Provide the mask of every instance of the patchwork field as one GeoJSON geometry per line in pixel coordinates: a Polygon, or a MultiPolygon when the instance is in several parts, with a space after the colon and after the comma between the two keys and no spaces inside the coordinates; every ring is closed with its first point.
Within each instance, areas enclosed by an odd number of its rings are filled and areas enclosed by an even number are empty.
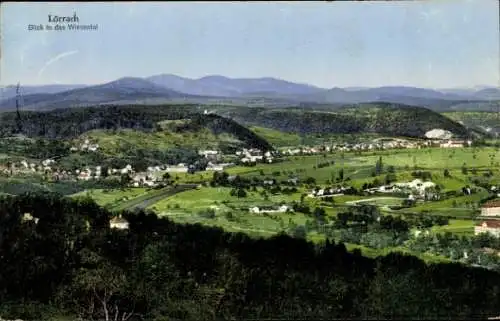
{"type": "Polygon", "coordinates": [[[385,166],[394,166],[398,174],[403,171],[406,178],[411,178],[410,174],[416,166],[420,169],[433,171],[433,173],[442,176],[444,169],[448,169],[452,177],[442,181],[450,188],[461,185],[461,169],[464,164],[470,169],[482,170],[487,168],[498,171],[500,167],[500,152],[494,148],[473,149],[469,148],[449,149],[432,148],[428,149],[402,150],[391,151],[365,152],[360,155],[353,153],[333,153],[324,155],[306,156],[292,156],[279,163],[259,165],[252,167],[235,167],[227,170],[231,175],[258,176],[262,172],[266,175],[271,175],[282,180],[291,176],[297,176],[301,178],[312,177],[321,182],[328,180],[340,169],[344,168],[344,176],[353,180],[353,184],[363,184],[367,179],[371,179],[370,175],[378,159],[382,156],[382,161],[385,166]],[[323,163],[330,163],[323,167],[323,163]]]}
{"type": "Polygon", "coordinates": [[[296,193],[291,195],[273,195],[269,193],[267,201],[257,192],[248,192],[246,197],[240,198],[230,195],[231,188],[225,187],[205,187],[201,189],[183,192],[175,195],[167,199],[161,200],[152,207],[159,213],[166,213],[174,211],[176,213],[182,212],[187,213],[191,213],[212,207],[218,208],[220,210],[234,210],[247,209],[253,206],[260,206],[277,204],[281,202],[290,202],[294,200],[300,200],[300,193],[296,193]]]}
{"type": "MultiPolygon", "coordinates": [[[[500,181],[500,153],[493,147],[477,149],[433,149],[338,153],[331,153],[324,155],[283,157],[282,161],[270,164],[259,164],[253,167],[237,166],[225,170],[230,175],[239,175],[246,178],[275,179],[283,187],[282,181],[295,177],[300,178],[296,192],[289,194],[278,193],[274,194],[260,187],[246,189],[246,194],[243,198],[231,195],[232,187],[210,187],[207,183],[213,178],[214,172],[210,171],[193,173],[171,173],[172,180],[181,186],[189,183],[202,184],[190,190],[175,190],[174,186],[159,190],[148,190],[141,188],[106,191],[101,189],[79,193],[93,198],[100,204],[114,210],[131,209],[137,207],[146,208],[180,223],[197,223],[222,228],[229,231],[240,232],[259,237],[269,237],[281,232],[300,233],[299,229],[306,230],[304,237],[315,242],[321,242],[328,236],[337,239],[345,233],[333,225],[338,213],[347,211],[350,206],[362,204],[376,205],[382,215],[390,215],[407,219],[411,216],[443,216],[449,219],[449,224],[441,226],[436,224],[428,230],[432,233],[450,233],[463,236],[473,236],[474,219],[479,211],[479,202],[489,195],[487,190],[477,184],[494,184],[500,181]],[[437,184],[443,193],[455,192],[454,196],[437,201],[418,202],[415,206],[400,208],[405,198],[400,195],[381,194],[367,195],[343,195],[333,197],[333,201],[307,197],[313,186],[325,187],[341,183],[360,189],[366,184],[371,184],[375,181],[385,182],[389,166],[396,182],[408,182],[416,179],[416,170],[430,173],[429,180],[437,184]],[[288,204],[302,201],[312,211],[319,206],[323,209],[328,223],[322,229],[315,225],[316,220],[313,214],[293,213],[280,213],[258,214],[249,212],[249,207],[288,204]],[[382,159],[383,169],[381,175],[373,175],[378,159],[382,159]],[[472,195],[463,195],[461,189],[467,185],[477,189],[472,195]],[[312,178],[315,183],[303,184],[312,178]],[[343,179],[338,177],[343,170],[343,179]]],[[[351,242],[347,239],[346,244],[349,250],[360,249],[364,255],[374,257],[393,252],[402,252],[416,255],[429,262],[442,262],[450,260],[433,252],[411,252],[403,242],[399,246],[373,247],[359,245],[360,240],[351,242]]],[[[290,136],[283,139],[283,144],[296,139],[290,136]]]]}
{"type": "Polygon", "coordinates": [[[95,189],[87,190],[71,195],[73,197],[89,197],[93,199],[96,203],[102,206],[106,206],[115,205],[119,203],[125,202],[145,194],[149,192],[149,190],[145,188],[126,188],[122,189],[114,189],[110,190],[106,189],[95,189]]]}
{"type": "Polygon", "coordinates": [[[435,232],[440,233],[450,232],[455,234],[464,235],[472,235],[474,232],[474,222],[471,220],[453,220],[453,219],[449,221],[449,225],[434,227],[431,229],[435,232]]]}

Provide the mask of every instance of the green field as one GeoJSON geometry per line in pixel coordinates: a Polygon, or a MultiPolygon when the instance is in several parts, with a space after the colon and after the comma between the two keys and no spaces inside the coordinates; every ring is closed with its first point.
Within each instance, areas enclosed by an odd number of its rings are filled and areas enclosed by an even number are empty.
{"type": "Polygon", "coordinates": [[[193,190],[180,193],[166,199],[160,201],[152,206],[157,213],[172,212],[181,212],[190,213],[209,208],[213,206],[223,210],[247,209],[253,206],[277,204],[281,202],[287,203],[296,200],[300,200],[300,193],[296,193],[291,195],[275,195],[269,194],[269,199],[265,200],[258,192],[248,192],[247,197],[241,198],[230,195],[231,188],[223,187],[205,187],[198,190],[193,190]]]}
{"type": "MultiPolygon", "coordinates": [[[[375,178],[382,182],[386,176],[385,172],[378,176],[372,176],[376,161],[381,157],[385,170],[389,165],[394,166],[397,182],[407,182],[416,178],[411,174],[417,169],[430,172],[432,181],[440,186],[444,192],[451,191],[460,191],[466,184],[474,187],[473,178],[480,178],[491,183],[500,180],[500,168],[497,163],[500,159],[500,155],[495,148],[443,149],[421,149],[353,153],[330,153],[325,155],[285,157],[284,161],[271,164],[259,164],[253,167],[236,166],[225,170],[230,175],[240,175],[244,177],[274,178],[280,181],[296,176],[303,180],[309,177],[315,178],[318,185],[323,186],[329,181],[336,178],[340,169],[344,168],[344,183],[360,189],[364,183],[371,183],[375,178]],[[491,169],[494,177],[486,178],[482,174],[491,169]],[[444,177],[444,169],[448,169],[452,177],[444,177]],[[469,173],[462,173],[462,167],[465,162],[469,173]],[[329,166],[321,167],[327,161],[329,166]]],[[[268,237],[297,225],[304,225],[313,218],[300,213],[280,213],[268,215],[249,213],[248,208],[255,206],[289,204],[294,201],[300,201],[302,193],[309,193],[309,186],[298,186],[298,192],[288,195],[267,193],[265,198],[262,193],[264,188],[258,187],[256,191],[248,191],[246,197],[230,196],[231,187],[207,187],[180,192],[164,191],[152,191],[148,192],[144,189],[132,189],[118,190],[106,193],[101,190],[94,191],[90,194],[98,203],[114,209],[126,209],[142,204],[159,215],[181,223],[198,223],[222,228],[229,231],[246,233],[253,236],[268,237]]],[[[460,195],[449,199],[420,203],[413,207],[396,210],[389,207],[402,204],[402,198],[389,195],[345,195],[334,197],[334,204],[315,198],[305,198],[305,202],[313,209],[321,205],[332,219],[340,212],[360,201],[378,206],[384,215],[441,215],[450,217],[449,225],[432,227],[431,231],[435,233],[450,232],[454,234],[471,236],[473,232],[474,218],[478,211],[478,202],[488,196],[487,190],[477,187],[478,193],[466,196],[460,195]]],[[[374,257],[396,251],[416,255],[429,262],[441,262],[449,259],[428,253],[420,254],[411,252],[403,246],[380,249],[376,249],[350,244],[349,249],[360,248],[365,255],[374,257]]],[[[213,177],[213,172],[208,171],[193,174],[179,173],[170,173],[176,184],[194,182],[208,182],[213,177]]],[[[326,236],[315,231],[308,231],[307,238],[314,242],[322,242],[326,236]]],[[[293,141],[292,136],[282,138],[281,145],[293,141]]],[[[268,136],[274,133],[267,131],[268,136]]]]}
{"type": "Polygon", "coordinates": [[[124,189],[112,189],[114,190],[98,189],[88,190],[84,191],[71,195],[71,197],[91,197],[95,202],[101,206],[106,206],[124,202],[135,198],[145,194],[149,191],[145,188],[126,188],[124,189]]]}
{"type": "Polygon", "coordinates": [[[470,203],[477,204],[477,202],[484,198],[488,195],[486,191],[482,191],[475,194],[464,196],[460,196],[444,200],[438,201],[427,202],[416,206],[402,212],[412,212],[423,213],[427,212],[433,215],[440,215],[457,217],[464,218],[471,218],[477,210],[477,207],[471,206],[470,203]]]}
{"type": "Polygon", "coordinates": [[[463,235],[470,235],[474,234],[474,221],[470,220],[450,220],[449,225],[441,226],[436,226],[432,228],[432,231],[439,233],[451,232],[451,233],[463,235]]]}
{"type": "MultiPolygon", "coordinates": [[[[344,167],[344,177],[350,179],[353,186],[359,188],[365,183],[370,182],[375,178],[370,176],[377,161],[381,156],[384,166],[394,166],[399,181],[407,181],[415,179],[410,175],[415,166],[423,170],[431,171],[436,183],[442,185],[445,190],[456,190],[467,184],[466,177],[460,170],[465,162],[467,169],[475,168],[479,174],[486,169],[491,169],[495,175],[496,179],[500,179],[500,152],[493,148],[474,149],[470,148],[456,149],[443,149],[434,148],[430,149],[397,150],[393,151],[363,152],[360,156],[352,152],[343,154],[338,153],[310,156],[290,156],[282,162],[271,164],[259,164],[253,167],[234,167],[226,170],[230,175],[240,175],[249,177],[261,175],[261,171],[267,176],[272,176],[278,179],[286,179],[291,176],[296,176],[302,179],[309,177],[315,178],[317,183],[323,184],[337,174],[340,169],[344,167]],[[451,178],[444,178],[443,173],[444,169],[449,169],[451,178]],[[333,165],[323,167],[319,165],[326,162],[334,162],[333,165]]],[[[383,179],[383,175],[378,179],[383,179]]]]}
{"type": "Polygon", "coordinates": [[[363,255],[368,257],[375,258],[379,256],[384,256],[390,253],[397,252],[404,253],[416,256],[429,263],[441,263],[450,262],[451,260],[443,256],[440,256],[428,253],[416,253],[409,250],[404,247],[393,247],[381,249],[375,249],[367,247],[362,245],[346,243],[346,248],[350,251],[357,249],[361,250],[362,254],[363,255]]]}
{"type": "Polygon", "coordinates": [[[75,141],[81,143],[84,139],[88,139],[92,142],[99,144],[99,148],[105,153],[111,155],[119,155],[121,152],[130,148],[139,148],[153,150],[162,150],[181,146],[186,146],[204,148],[216,148],[222,140],[232,141],[231,136],[224,134],[217,136],[211,133],[208,129],[204,129],[194,132],[188,131],[179,133],[168,131],[155,132],[151,133],[126,129],[122,129],[115,132],[104,130],[95,130],[87,132],[75,141]]]}
{"type": "Polygon", "coordinates": [[[265,139],[271,144],[276,147],[289,146],[299,146],[302,142],[301,138],[298,134],[292,133],[287,133],[280,131],[272,129],[261,127],[255,126],[251,126],[250,129],[255,133],[261,137],[265,139]]]}

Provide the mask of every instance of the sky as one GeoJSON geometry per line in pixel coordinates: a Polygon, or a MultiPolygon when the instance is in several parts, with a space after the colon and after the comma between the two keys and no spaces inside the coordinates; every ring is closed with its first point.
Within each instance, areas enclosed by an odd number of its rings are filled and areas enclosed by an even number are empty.
{"type": "Polygon", "coordinates": [[[373,87],[391,85],[433,88],[463,88],[481,85],[500,86],[499,2],[495,0],[427,0],[429,1],[373,2],[307,2],[227,3],[189,2],[171,3],[162,2],[56,3],[1,3],[1,40],[0,85],[10,85],[20,81],[23,85],[48,84],[97,84],[112,81],[122,77],[145,77],[161,74],[171,74],[192,78],[215,75],[237,78],[271,77],[328,88],[339,87],[373,87]],[[28,25],[48,24],[48,15],[72,16],[76,12],[80,25],[97,24],[97,30],[64,31],[48,30],[38,31],[28,30],[28,25]]]}

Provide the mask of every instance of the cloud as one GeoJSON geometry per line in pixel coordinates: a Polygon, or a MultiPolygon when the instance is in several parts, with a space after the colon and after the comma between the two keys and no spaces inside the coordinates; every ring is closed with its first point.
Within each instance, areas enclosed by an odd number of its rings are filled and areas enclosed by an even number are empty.
{"type": "Polygon", "coordinates": [[[78,50],[73,50],[75,51],[70,51],[62,53],[58,55],[47,61],[43,67],[39,70],[38,74],[38,78],[40,78],[43,73],[47,67],[48,67],[52,64],[65,57],[78,53],[78,50]]]}

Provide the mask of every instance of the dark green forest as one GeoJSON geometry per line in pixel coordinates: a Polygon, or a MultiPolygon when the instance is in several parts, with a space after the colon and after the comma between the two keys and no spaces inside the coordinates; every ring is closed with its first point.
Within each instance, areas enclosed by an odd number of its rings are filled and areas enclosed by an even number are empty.
{"type": "Polygon", "coordinates": [[[55,194],[26,194],[19,196],[0,196],[0,317],[42,320],[57,316],[81,317],[85,320],[167,320],[316,319],[482,319],[500,314],[500,276],[498,272],[455,264],[427,264],[417,258],[401,254],[392,254],[374,259],[363,257],[360,251],[348,252],[344,245],[328,241],[323,244],[315,244],[283,234],[267,239],[255,239],[240,233],[227,233],[220,229],[194,225],[181,225],[144,211],[120,213],[130,224],[128,230],[110,229],[108,223],[112,214],[88,199],[70,200],[55,194]],[[39,220],[22,220],[26,212],[39,220]]]}
{"type": "Polygon", "coordinates": [[[423,137],[427,131],[437,128],[448,130],[460,137],[467,137],[470,133],[464,126],[438,113],[426,108],[386,103],[371,103],[367,104],[348,105],[332,111],[314,111],[305,108],[301,109],[294,108],[280,109],[257,108],[233,110],[221,113],[226,116],[230,117],[243,124],[272,128],[286,132],[296,132],[307,134],[327,133],[336,134],[377,133],[392,136],[423,137]]]}
{"type": "MultiPolygon", "coordinates": [[[[22,133],[29,137],[62,138],[74,137],[93,129],[110,129],[129,128],[147,131],[154,130],[157,122],[164,120],[172,120],[190,118],[218,133],[223,132],[232,133],[242,140],[251,144],[267,146],[265,141],[238,123],[245,125],[254,125],[289,132],[308,134],[341,134],[376,133],[394,136],[423,137],[426,131],[437,128],[448,130],[460,137],[466,137],[471,134],[464,126],[438,113],[426,108],[386,103],[348,105],[334,110],[314,111],[308,108],[300,108],[224,107],[207,106],[203,107],[217,112],[218,116],[214,114],[203,115],[198,105],[121,106],[109,106],[59,109],[42,112],[25,111],[21,113],[22,121],[22,133]]],[[[0,137],[10,136],[18,131],[15,112],[0,113],[0,137]]]]}
{"type": "Polygon", "coordinates": [[[263,150],[273,150],[268,142],[245,127],[229,119],[213,114],[201,114],[195,106],[189,105],[163,105],[161,106],[115,106],[59,109],[43,112],[23,111],[20,116],[21,130],[18,129],[18,119],[15,112],[0,113],[0,137],[9,137],[15,134],[21,134],[32,138],[63,139],[74,138],[88,131],[96,129],[104,129],[113,130],[126,128],[144,131],[152,131],[158,129],[157,123],[164,120],[192,119],[193,130],[201,126],[208,128],[215,134],[228,133],[234,135],[249,146],[259,148],[263,150]]]}

